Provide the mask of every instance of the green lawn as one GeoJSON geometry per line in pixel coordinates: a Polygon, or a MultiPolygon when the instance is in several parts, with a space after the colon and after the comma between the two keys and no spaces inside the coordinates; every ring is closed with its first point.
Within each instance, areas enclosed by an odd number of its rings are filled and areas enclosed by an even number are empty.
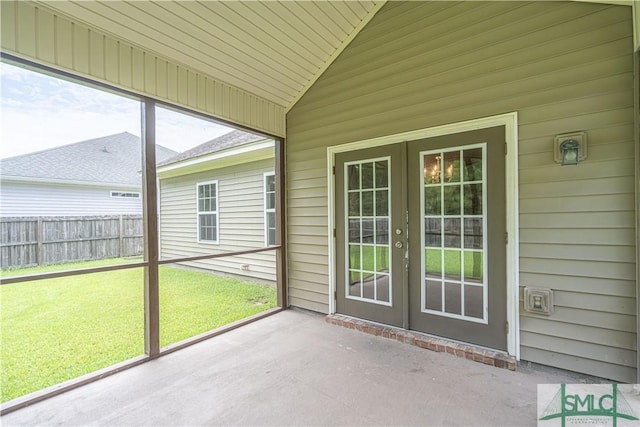
{"type": "MultiPolygon", "coordinates": [[[[1,380],[1,402],[6,401],[143,354],[144,344],[143,272],[141,268],[130,269],[0,286],[1,380]]],[[[276,306],[276,290],[270,286],[164,266],[160,270],[160,333],[161,347],[171,344],[276,306]]],[[[60,265],[2,272],[3,277],[59,270],[60,265]]],[[[107,260],[72,264],[74,269],[125,262],[121,260],[107,260]]]]}
{"type": "MultiPolygon", "coordinates": [[[[483,256],[482,252],[451,250],[433,249],[427,248],[425,251],[425,265],[427,273],[438,274],[442,274],[442,258],[444,255],[444,261],[445,275],[452,276],[460,276],[463,269],[466,278],[472,278],[482,280],[483,274],[483,256]]],[[[369,246],[349,245],[350,264],[350,268],[357,270],[374,271],[374,258],[376,261],[377,271],[387,271],[389,267],[389,248],[382,246],[378,246],[374,256],[374,246],[369,246]]]]}

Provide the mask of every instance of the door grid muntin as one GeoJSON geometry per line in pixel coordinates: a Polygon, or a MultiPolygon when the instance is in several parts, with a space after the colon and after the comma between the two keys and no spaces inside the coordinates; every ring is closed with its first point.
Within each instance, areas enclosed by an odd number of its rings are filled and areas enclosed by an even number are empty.
{"type": "Polygon", "coordinates": [[[345,298],[380,305],[393,306],[392,258],[390,229],[391,213],[391,156],[344,162],[344,172],[345,240],[345,298]]]}
{"type": "Polygon", "coordinates": [[[421,218],[421,312],[479,323],[488,324],[488,305],[487,217],[486,142],[435,150],[423,151],[419,154],[420,168],[423,172],[420,196],[421,218]],[[482,305],[466,305],[481,296],[482,305]],[[481,191],[481,206],[477,202],[477,189],[481,191]],[[477,173],[478,158],[480,162],[481,174],[477,173]],[[479,226],[482,238],[477,240],[479,226]]]}

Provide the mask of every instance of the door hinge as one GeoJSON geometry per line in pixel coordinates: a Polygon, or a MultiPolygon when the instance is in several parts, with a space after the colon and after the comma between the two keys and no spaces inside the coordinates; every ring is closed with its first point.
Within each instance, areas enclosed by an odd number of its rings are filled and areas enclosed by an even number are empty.
{"type": "Polygon", "coordinates": [[[508,232],[505,232],[504,235],[504,240],[505,244],[508,244],[509,242],[508,232]]]}
{"type": "Polygon", "coordinates": [[[338,290],[334,291],[334,301],[337,301],[337,291],[338,290]]]}
{"type": "Polygon", "coordinates": [[[504,154],[507,155],[508,153],[508,145],[506,141],[504,144],[504,154]]]}
{"type": "Polygon", "coordinates": [[[334,227],[333,232],[333,236],[335,239],[336,235],[336,230],[334,227]]]}
{"type": "Polygon", "coordinates": [[[505,331],[508,336],[509,332],[509,322],[507,322],[509,321],[505,322],[505,331]]]}
{"type": "Polygon", "coordinates": [[[336,169],[335,164],[332,168],[332,172],[334,176],[336,173],[336,169]]]}

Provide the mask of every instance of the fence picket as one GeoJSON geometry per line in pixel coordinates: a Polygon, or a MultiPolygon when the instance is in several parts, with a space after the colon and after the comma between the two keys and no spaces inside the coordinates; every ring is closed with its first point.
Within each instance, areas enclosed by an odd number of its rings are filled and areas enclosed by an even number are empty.
{"type": "Polygon", "coordinates": [[[0,269],[60,263],[83,260],[90,260],[141,255],[143,252],[142,215],[112,215],[110,216],[64,217],[14,217],[0,218],[0,269]]]}

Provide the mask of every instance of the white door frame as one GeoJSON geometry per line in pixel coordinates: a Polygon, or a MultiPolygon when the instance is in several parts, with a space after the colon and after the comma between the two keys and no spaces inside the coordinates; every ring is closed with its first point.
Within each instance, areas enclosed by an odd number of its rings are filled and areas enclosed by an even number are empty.
{"type": "Polygon", "coordinates": [[[519,301],[519,261],[518,174],[518,146],[517,111],[504,114],[411,131],[327,147],[327,168],[329,259],[329,313],[335,313],[336,309],[335,294],[336,290],[335,253],[335,176],[333,172],[335,164],[335,155],[339,153],[397,143],[498,126],[505,126],[505,136],[507,148],[505,172],[506,178],[506,189],[507,229],[508,235],[506,267],[507,287],[507,318],[509,325],[507,336],[507,352],[520,360],[519,301]]]}

